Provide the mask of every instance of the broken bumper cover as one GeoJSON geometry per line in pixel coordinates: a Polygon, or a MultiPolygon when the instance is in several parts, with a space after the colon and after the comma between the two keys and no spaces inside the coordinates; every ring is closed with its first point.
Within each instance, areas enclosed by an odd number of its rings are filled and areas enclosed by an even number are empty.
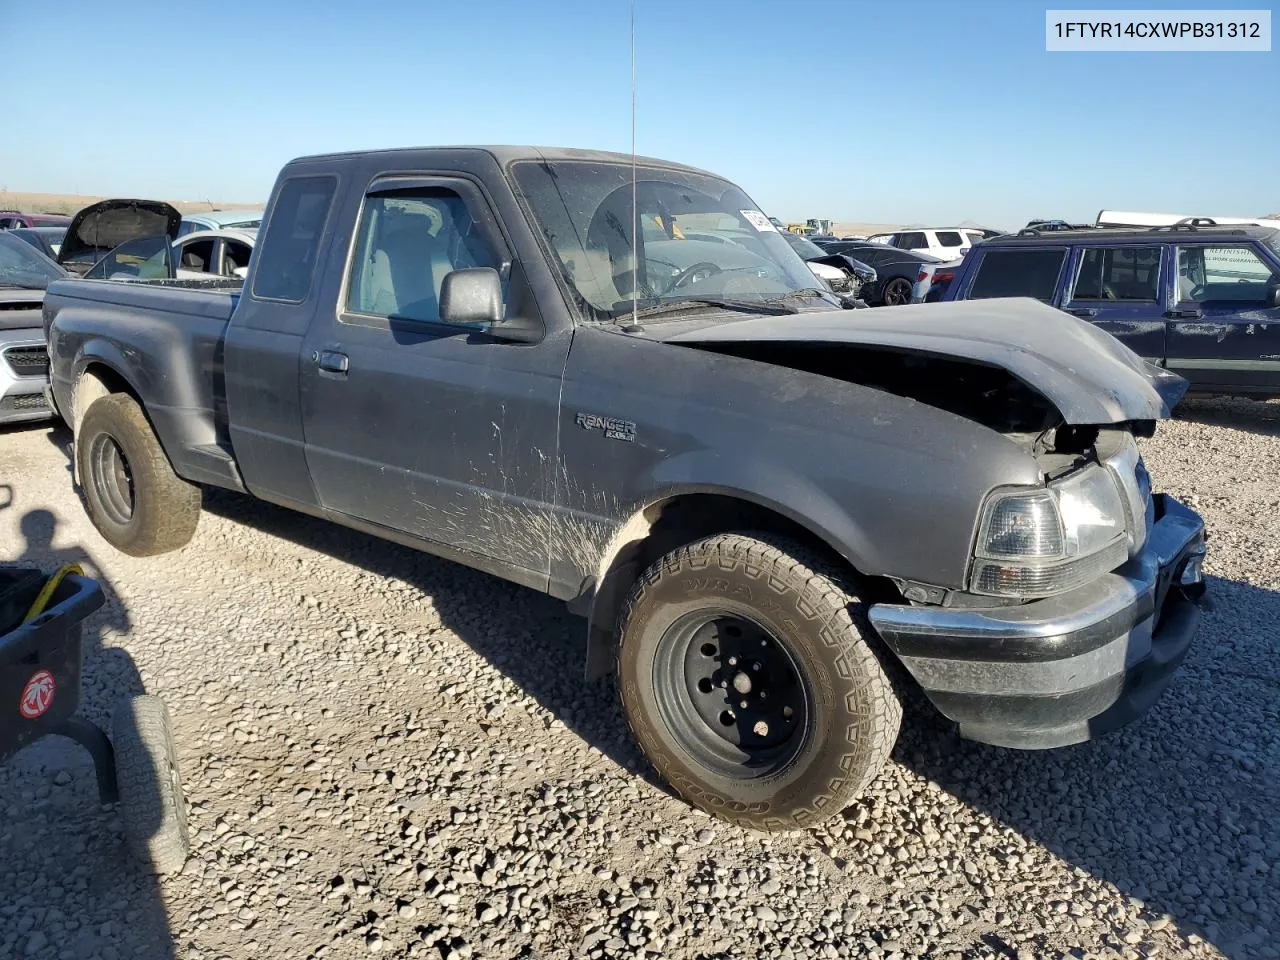
{"type": "Polygon", "coordinates": [[[1089,740],[1137,718],[1155,702],[1186,655],[1199,622],[1199,601],[1203,593],[1204,528],[1200,516],[1168,496],[1155,496],[1156,520],[1143,551],[1117,570],[1069,593],[1016,606],[972,609],[877,604],[870,610],[870,621],[941,712],[958,723],[963,737],[995,745],[1027,749],[1051,748],[1089,740]]]}

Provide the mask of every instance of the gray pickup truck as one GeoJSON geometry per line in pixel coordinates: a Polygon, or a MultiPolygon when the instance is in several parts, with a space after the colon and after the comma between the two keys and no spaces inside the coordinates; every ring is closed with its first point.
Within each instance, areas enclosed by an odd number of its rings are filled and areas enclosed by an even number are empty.
{"type": "Polygon", "coordinates": [[[136,556],[180,549],[196,531],[203,484],[236,490],[470,565],[562,599],[588,618],[587,675],[615,670],[623,708],[639,744],[665,779],[694,805],[763,830],[795,828],[839,811],[876,776],[898,736],[903,685],[916,683],[965,736],[996,745],[1038,749],[1083,741],[1136,717],[1156,699],[1185,655],[1197,626],[1204,538],[1199,517],[1169,497],[1152,493],[1136,444],[1183,394],[1183,380],[1147,365],[1107,334],[1029,299],[909,306],[889,313],[842,309],[739,187],[702,170],[640,158],[602,152],[502,147],[395,150],[297,159],[280,174],[244,287],[189,287],[169,277],[167,242],[135,241],[116,251],[105,277],[127,272],[138,280],[59,280],[44,304],[56,408],[75,431],[76,469],[91,519],[111,545],[136,556]]]}

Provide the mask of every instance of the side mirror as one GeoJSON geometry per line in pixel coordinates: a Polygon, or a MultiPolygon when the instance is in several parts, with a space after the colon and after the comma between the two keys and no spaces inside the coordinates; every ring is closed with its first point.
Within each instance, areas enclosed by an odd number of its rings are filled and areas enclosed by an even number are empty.
{"type": "Polygon", "coordinates": [[[441,286],[440,301],[440,318],[443,323],[474,327],[481,324],[484,333],[495,339],[518,343],[538,343],[544,335],[544,328],[518,261],[512,263],[509,293],[512,315],[504,317],[503,288],[499,271],[490,267],[456,269],[445,275],[441,286]]]}
{"type": "Polygon", "coordinates": [[[1280,307],[1280,280],[1273,279],[1267,288],[1266,301],[1267,308],[1273,308],[1280,307]]]}
{"type": "Polygon", "coordinates": [[[242,280],[247,278],[248,271],[248,267],[235,267],[233,270],[233,276],[242,280]]]}
{"type": "Polygon", "coordinates": [[[490,267],[455,269],[443,278],[440,297],[440,318],[444,323],[471,325],[500,323],[503,318],[502,284],[498,271],[490,267]]]}

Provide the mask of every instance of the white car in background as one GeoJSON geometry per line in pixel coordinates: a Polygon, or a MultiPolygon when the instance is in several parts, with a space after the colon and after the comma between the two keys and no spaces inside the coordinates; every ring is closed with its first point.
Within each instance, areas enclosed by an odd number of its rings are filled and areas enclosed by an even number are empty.
{"type": "Polygon", "coordinates": [[[951,260],[964,256],[972,246],[985,238],[984,233],[980,228],[916,228],[871,236],[867,240],[932,256],[942,260],[951,260]]]}
{"type": "Polygon", "coordinates": [[[181,238],[198,231],[259,229],[265,211],[259,207],[251,209],[219,210],[206,211],[183,214],[176,236],[181,238]]]}
{"type": "Polygon", "coordinates": [[[210,277],[245,278],[257,235],[257,229],[221,229],[196,231],[179,237],[173,244],[173,263],[176,279],[206,279],[210,277]]]}

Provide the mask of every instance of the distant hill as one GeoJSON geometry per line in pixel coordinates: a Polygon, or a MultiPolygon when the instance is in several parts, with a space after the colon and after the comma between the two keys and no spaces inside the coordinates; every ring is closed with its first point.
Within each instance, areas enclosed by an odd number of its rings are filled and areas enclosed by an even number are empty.
{"type": "MultiPolygon", "coordinates": [[[[88,196],[10,191],[0,189],[0,209],[14,209],[28,213],[48,213],[71,214],[103,198],[99,196],[88,196]]],[[[182,213],[193,213],[215,209],[233,209],[260,208],[265,206],[265,201],[242,202],[220,202],[167,200],[182,213]]]]}

